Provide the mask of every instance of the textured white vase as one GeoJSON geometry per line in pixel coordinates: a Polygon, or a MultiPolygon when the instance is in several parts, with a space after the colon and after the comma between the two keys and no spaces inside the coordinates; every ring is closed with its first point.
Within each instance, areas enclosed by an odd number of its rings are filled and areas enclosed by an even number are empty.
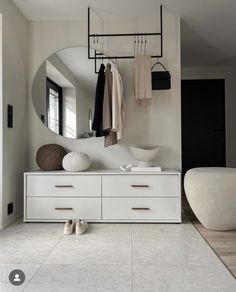
{"type": "Polygon", "coordinates": [[[132,155],[135,159],[139,161],[138,167],[147,167],[152,165],[152,163],[151,163],[157,155],[160,149],[160,146],[148,147],[136,147],[130,146],[129,148],[132,155]]]}
{"type": "Polygon", "coordinates": [[[85,153],[81,152],[70,152],[64,157],[62,163],[63,167],[66,171],[75,172],[83,171],[89,168],[91,164],[91,160],[89,156],[85,153]]]}

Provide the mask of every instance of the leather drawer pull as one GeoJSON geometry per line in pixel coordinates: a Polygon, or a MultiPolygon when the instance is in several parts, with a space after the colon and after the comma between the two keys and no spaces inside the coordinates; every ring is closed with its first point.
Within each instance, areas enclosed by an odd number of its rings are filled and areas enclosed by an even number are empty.
{"type": "Polygon", "coordinates": [[[72,185],[56,185],[53,187],[58,188],[71,188],[74,186],[72,185]]]}
{"type": "Polygon", "coordinates": [[[151,209],[150,208],[144,207],[139,208],[137,207],[132,207],[132,210],[142,211],[146,211],[151,209]]]}
{"type": "Polygon", "coordinates": [[[150,186],[148,185],[131,185],[131,187],[136,188],[147,188],[150,186]]]}
{"type": "Polygon", "coordinates": [[[73,209],[73,208],[68,207],[70,208],[62,208],[56,207],[55,210],[62,211],[74,210],[73,209]]]}

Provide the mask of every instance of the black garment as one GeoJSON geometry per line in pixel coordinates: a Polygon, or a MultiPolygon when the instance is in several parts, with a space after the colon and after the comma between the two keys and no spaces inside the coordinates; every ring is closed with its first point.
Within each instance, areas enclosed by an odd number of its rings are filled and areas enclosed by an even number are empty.
{"type": "Polygon", "coordinates": [[[105,73],[104,75],[105,68],[104,64],[101,64],[98,75],[97,83],[96,87],[95,102],[94,116],[92,126],[92,130],[96,131],[96,137],[101,137],[107,135],[107,132],[104,132],[103,129],[103,101],[104,97],[105,77],[105,73]]]}

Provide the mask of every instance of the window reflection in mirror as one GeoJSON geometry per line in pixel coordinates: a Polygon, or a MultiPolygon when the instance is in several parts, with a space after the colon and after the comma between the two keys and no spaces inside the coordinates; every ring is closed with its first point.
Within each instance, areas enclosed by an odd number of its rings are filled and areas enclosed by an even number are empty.
{"type": "Polygon", "coordinates": [[[58,134],[62,135],[62,126],[63,122],[62,117],[62,97],[63,99],[62,91],[62,87],[61,87],[53,81],[48,78],[47,77],[46,86],[47,93],[46,100],[46,104],[47,120],[46,118],[48,128],[54,132],[58,134]]]}
{"type": "MultiPolygon", "coordinates": [[[[94,60],[88,60],[87,51],[87,47],[75,47],[64,49],[54,54],[44,61],[40,67],[34,79],[32,91],[33,103],[36,111],[42,122],[52,131],[57,134],[70,138],[88,138],[95,135],[91,129],[91,125],[93,117],[95,92],[97,77],[94,70],[94,60]]],[[[95,51],[91,50],[91,56],[95,51]]]]}

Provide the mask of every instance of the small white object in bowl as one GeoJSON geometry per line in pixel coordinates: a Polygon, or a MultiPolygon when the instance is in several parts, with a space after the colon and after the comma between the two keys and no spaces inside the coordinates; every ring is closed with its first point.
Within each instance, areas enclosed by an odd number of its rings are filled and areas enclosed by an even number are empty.
{"type": "Polygon", "coordinates": [[[75,172],[77,172],[86,170],[90,167],[91,163],[91,159],[90,158],[86,153],[80,152],[71,152],[64,156],[62,163],[63,167],[66,171],[75,172]]]}
{"type": "Polygon", "coordinates": [[[131,153],[135,159],[139,161],[138,167],[147,167],[152,166],[152,161],[157,155],[160,149],[160,146],[148,147],[136,147],[130,146],[129,148],[131,153]]]}

